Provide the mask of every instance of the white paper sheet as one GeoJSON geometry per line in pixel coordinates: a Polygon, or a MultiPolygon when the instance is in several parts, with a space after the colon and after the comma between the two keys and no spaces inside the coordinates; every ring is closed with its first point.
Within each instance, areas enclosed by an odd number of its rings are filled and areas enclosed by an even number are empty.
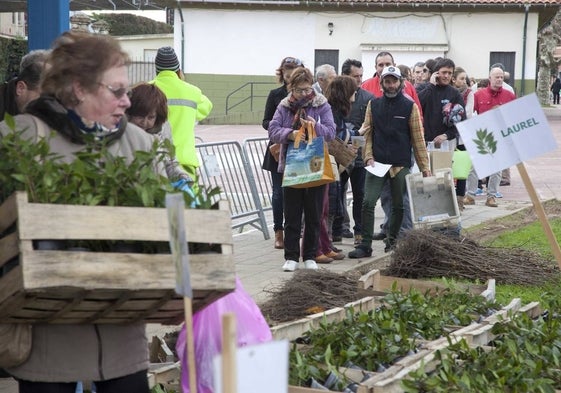
{"type": "Polygon", "coordinates": [[[381,163],[375,161],[373,167],[369,165],[366,165],[365,168],[366,170],[376,176],[380,177],[384,177],[385,175],[391,167],[393,165],[389,164],[385,164],[381,163]]]}

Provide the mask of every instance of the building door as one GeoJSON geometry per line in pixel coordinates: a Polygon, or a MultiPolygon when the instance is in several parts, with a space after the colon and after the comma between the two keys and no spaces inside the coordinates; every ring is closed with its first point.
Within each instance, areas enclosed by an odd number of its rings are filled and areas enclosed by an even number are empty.
{"type": "Polygon", "coordinates": [[[315,50],[315,59],[314,70],[312,70],[315,74],[315,68],[321,65],[325,64],[329,64],[334,67],[337,74],[339,73],[338,67],[339,61],[339,50],[323,50],[317,49],[319,50],[315,50]]]}
{"type": "Polygon", "coordinates": [[[512,86],[516,78],[514,73],[515,67],[515,52],[490,52],[489,67],[496,63],[502,63],[505,67],[505,71],[510,72],[510,78],[507,82],[512,86]]]}

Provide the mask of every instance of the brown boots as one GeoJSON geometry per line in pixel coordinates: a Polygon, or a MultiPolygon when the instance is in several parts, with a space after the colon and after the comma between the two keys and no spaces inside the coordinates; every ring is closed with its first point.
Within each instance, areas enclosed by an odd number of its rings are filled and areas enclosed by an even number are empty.
{"type": "Polygon", "coordinates": [[[276,230],[275,233],[275,237],[274,248],[277,249],[284,249],[284,241],[283,237],[284,231],[282,230],[276,230]]]}

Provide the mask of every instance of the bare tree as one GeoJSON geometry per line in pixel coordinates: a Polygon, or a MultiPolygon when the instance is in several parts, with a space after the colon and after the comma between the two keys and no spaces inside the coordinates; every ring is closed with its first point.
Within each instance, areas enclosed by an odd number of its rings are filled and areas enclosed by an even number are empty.
{"type": "Polygon", "coordinates": [[[541,30],[538,36],[539,41],[538,58],[538,64],[539,68],[538,72],[537,91],[538,98],[541,105],[550,105],[550,93],[551,78],[552,74],[557,74],[557,69],[561,61],[557,61],[554,57],[554,52],[556,48],[561,42],[561,37],[558,33],[561,29],[561,7],[547,26],[541,30]]]}

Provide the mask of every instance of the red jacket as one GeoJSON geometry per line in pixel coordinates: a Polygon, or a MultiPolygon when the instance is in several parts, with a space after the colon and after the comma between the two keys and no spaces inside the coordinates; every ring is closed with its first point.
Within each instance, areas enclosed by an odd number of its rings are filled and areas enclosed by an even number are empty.
{"type": "Polygon", "coordinates": [[[477,90],[474,95],[474,112],[481,114],[494,108],[514,100],[516,97],[513,93],[501,87],[499,90],[492,90],[489,86],[485,88],[477,90]]]}
{"type": "MultiPolygon", "coordinates": [[[[380,83],[380,79],[378,75],[377,75],[363,82],[361,86],[363,89],[368,91],[371,93],[377,98],[381,97],[383,95],[383,91],[380,83]]],[[[423,117],[422,109],[416,90],[412,84],[409,81],[405,81],[405,84],[403,90],[404,95],[414,101],[417,105],[422,119],[422,115],[423,117]]]]}

